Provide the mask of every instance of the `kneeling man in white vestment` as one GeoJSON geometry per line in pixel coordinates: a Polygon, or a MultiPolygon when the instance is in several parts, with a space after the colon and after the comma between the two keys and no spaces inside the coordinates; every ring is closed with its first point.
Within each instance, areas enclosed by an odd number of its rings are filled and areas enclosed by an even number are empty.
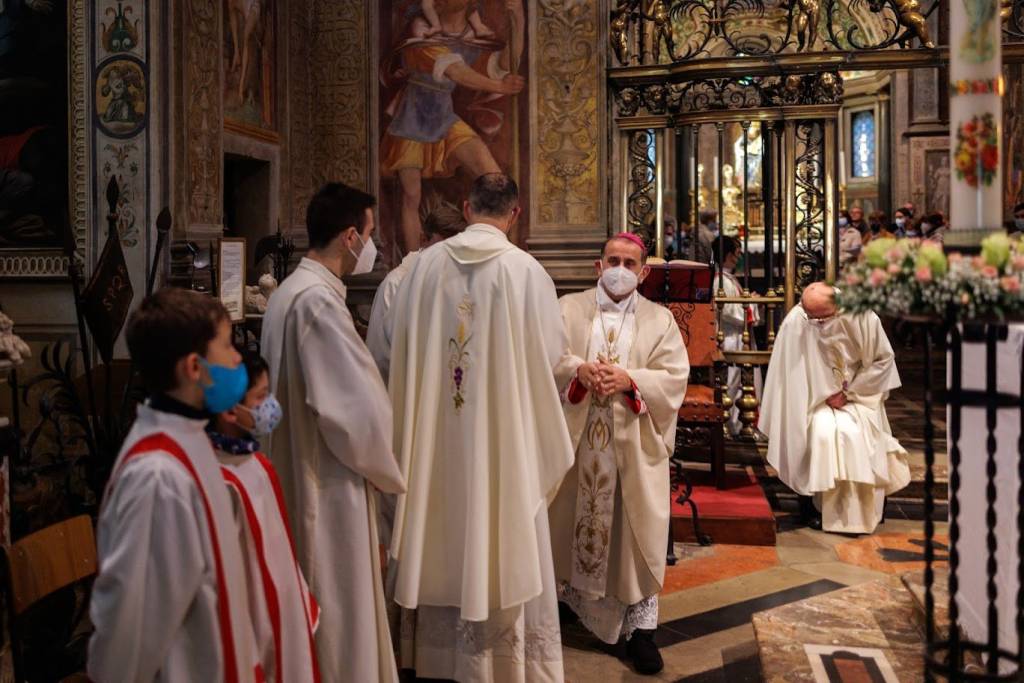
{"type": "Polygon", "coordinates": [[[640,296],[635,289],[648,272],[644,243],[634,234],[622,233],[607,241],[597,267],[600,278],[597,287],[560,299],[570,352],[555,372],[577,458],[550,509],[555,564],[560,600],[571,608],[590,631],[605,642],[614,644],[624,635],[630,657],[639,674],[656,674],[664,665],[653,638],[658,621],[658,595],[663,585],[670,517],[670,477],[668,460],[674,448],[677,415],[685,394],[689,371],[688,357],[677,323],[669,310],[640,296]]]}
{"type": "Polygon", "coordinates": [[[767,375],[758,429],[768,436],[768,461],[778,472],[781,480],[800,495],[813,497],[815,507],[821,511],[821,525],[826,531],[848,533],[871,533],[883,517],[885,497],[905,487],[911,479],[905,450],[892,435],[884,405],[890,391],[901,386],[893,351],[877,315],[872,312],[850,315],[836,309],[833,288],[821,282],[809,285],[803,292],[801,304],[792,309],[779,329],[767,375]]]}

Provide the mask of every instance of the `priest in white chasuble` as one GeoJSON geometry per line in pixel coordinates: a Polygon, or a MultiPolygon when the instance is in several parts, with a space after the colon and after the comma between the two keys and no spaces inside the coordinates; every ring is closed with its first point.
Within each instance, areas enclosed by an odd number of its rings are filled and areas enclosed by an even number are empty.
{"type": "Polygon", "coordinates": [[[836,308],[833,288],[823,283],[813,283],[804,290],[801,304],[792,309],[779,329],[768,371],[758,429],[768,436],[767,458],[785,484],[802,496],[813,496],[814,506],[820,511],[823,530],[847,533],[871,533],[883,517],[885,497],[905,487],[911,479],[905,450],[892,435],[884,405],[890,391],[901,386],[893,351],[877,315],[871,312],[851,316],[836,308]]]}
{"type": "Polygon", "coordinates": [[[289,516],[294,525],[296,553],[310,587],[322,610],[316,641],[322,681],[358,682],[398,680],[386,615],[376,523],[376,490],[386,493],[404,492],[405,484],[392,451],[392,421],[390,401],[375,362],[357,332],[345,301],[344,275],[369,272],[374,261],[372,196],[335,182],[324,186],[311,200],[307,213],[310,252],[271,297],[263,323],[262,351],[270,367],[271,389],[283,406],[284,418],[270,439],[270,457],[280,477],[289,516]]]}
{"type": "Polygon", "coordinates": [[[577,460],[565,478],[550,509],[555,564],[560,600],[569,606],[592,633],[612,645],[625,636],[630,657],[638,673],[652,675],[662,670],[663,661],[652,639],[659,620],[657,596],[663,586],[670,517],[670,483],[669,458],[674,449],[677,415],[685,394],[689,373],[688,357],[678,325],[669,310],[640,296],[635,289],[648,272],[644,244],[638,236],[623,232],[606,243],[597,266],[600,277],[597,287],[560,299],[570,350],[557,369],[556,380],[563,393],[564,409],[577,460]]]}
{"type": "Polygon", "coordinates": [[[394,443],[409,490],[398,497],[389,568],[389,590],[399,608],[400,668],[415,670],[417,677],[468,681],[563,681],[562,654],[548,520],[547,503],[574,459],[553,372],[566,346],[554,284],[538,261],[509,242],[507,235],[519,215],[518,190],[513,180],[502,174],[486,174],[475,180],[464,209],[469,226],[462,234],[424,250],[400,289],[388,317],[392,346],[389,388],[394,408],[394,443]]]}

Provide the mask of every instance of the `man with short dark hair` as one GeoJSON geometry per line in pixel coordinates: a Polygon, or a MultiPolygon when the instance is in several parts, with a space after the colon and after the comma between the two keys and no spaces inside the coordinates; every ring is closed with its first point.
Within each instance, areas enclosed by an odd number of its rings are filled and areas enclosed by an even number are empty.
{"type": "Polygon", "coordinates": [[[469,226],[461,233],[422,253],[400,288],[385,324],[393,341],[389,382],[395,417],[395,445],[409,492],[399,496],[391,546],[390,587],[401,614],[401,665],[423,678],[469,681],[561,681],[564,675],[546,503],[574,458],[552,371],[566,345],[553,281],[535,259],[509,242],[507,235],[520,215],[516,182],[500,173],[478,177],[463,208],[469,226]]]}
{"type": "Polygon", "coordinates": [[[231,342],[231,325],[225,308],[216,298],[170,287],[145,298],[129,319],[126,335],[133,362],[140,371],[151,398],[139,411],[111,473],[97,523],[98,576],[93,586],[89,613],[95,630],[89,644],[88,673],[94,681],[263,681],[247,597],[246,566],[228,491],[224,485],[216,456],[203,428],[210,415],[227,409],[239,401],[247,387],[246,370],[231,342]]]}
{"type": "Polygon", "coordinates": [[[635,289],[649,272],[643,240],[632,233],[622,233],[606,241],[595,267],[599,279],[594,289],[564,296],[559,302],[569,342],[566,355],[556,369],[556,382],[562,391],[564,411],[577,460],[565,477],[550,508],[552,535],[559,597],[597,637],[610,645],[625,637],[627,651],[638,674],[654,675],[664,667],[654,637],[658,622],[658,595],[664,582],[669,516],[670,476],[668,459],[674,449],[677,415],[685,395],[689,371],[688,356],[672,312],[642,297],[635,289]]]}
{"type": "Polygon", "coordinates": [[[270,365],[270,387],[283,406],[284,418],[270,439],[270,456],[279,473],[290,518],[294,521],[297,556],[321,607],[321,623],[316,635],[321,674],[324,681],[396,681],[397,674],[387,625],[377,542],[375,488],[388,494],[404,491],[404,481],[391,450],[392,418],[387,392],[371,356],[357,332],[346,304],[346,289],[341,277],[372,270],[375,252],[372,234],[374,229],[373,196],[338,183],[325,185],[312,199],[306,215],[310,249],[297,268],[271,296],[263,323],[262,350],[270,365]]]}

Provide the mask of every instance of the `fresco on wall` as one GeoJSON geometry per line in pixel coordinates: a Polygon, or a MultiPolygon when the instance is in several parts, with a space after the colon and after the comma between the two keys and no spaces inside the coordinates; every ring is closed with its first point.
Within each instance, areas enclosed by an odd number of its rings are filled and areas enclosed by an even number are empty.
{"type": "MultiPolygon", "coordinates": [[[[522,207],[527,208],[528,122],[526,0],[383,0],[380,15],[380,146],[379,150],[381,234],[385,264],[396,265],[402,254],[418,247],[420,231],[420,208],[425,197],[436,194],[460,207],[473,180],[481,174],[498,171],[510,173],[520,185],[522,207]]],[[[510,237],[515,241],[525,243],[528,216],[524,215],[510,237]]]]}
{"type": "Polygon", "coordinates": [[[0,4],[0,249],[61,247],[63,239],[68,190],[67,133],[68,106],[67,93],[68,40],[67,35],[67,3],[56,0],[3,0],[0,4]]]}
{"type": "Polygon", "coordinates": [[[224,114],[227,128],[261,137],[272,137],[276,128],[275,105],[276,79],[276,43],[275,28],[276,0],[224,0],[223,14],[224,114]]]}

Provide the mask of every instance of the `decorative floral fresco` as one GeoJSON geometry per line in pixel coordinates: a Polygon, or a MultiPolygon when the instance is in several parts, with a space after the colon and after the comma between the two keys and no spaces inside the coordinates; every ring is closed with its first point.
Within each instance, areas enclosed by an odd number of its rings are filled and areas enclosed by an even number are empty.
{"type": "Polygon", "coordinates": [[[957,132],[957,146],[955,152],[956,173],[958,178],[965,181],[970,187],[976,188],[980,185],[989,186],[993,183],[999,168],[999,144],[998,131],[993,115],[988,113],[979,116],[975,116],[961,124],[957,132]]]}

